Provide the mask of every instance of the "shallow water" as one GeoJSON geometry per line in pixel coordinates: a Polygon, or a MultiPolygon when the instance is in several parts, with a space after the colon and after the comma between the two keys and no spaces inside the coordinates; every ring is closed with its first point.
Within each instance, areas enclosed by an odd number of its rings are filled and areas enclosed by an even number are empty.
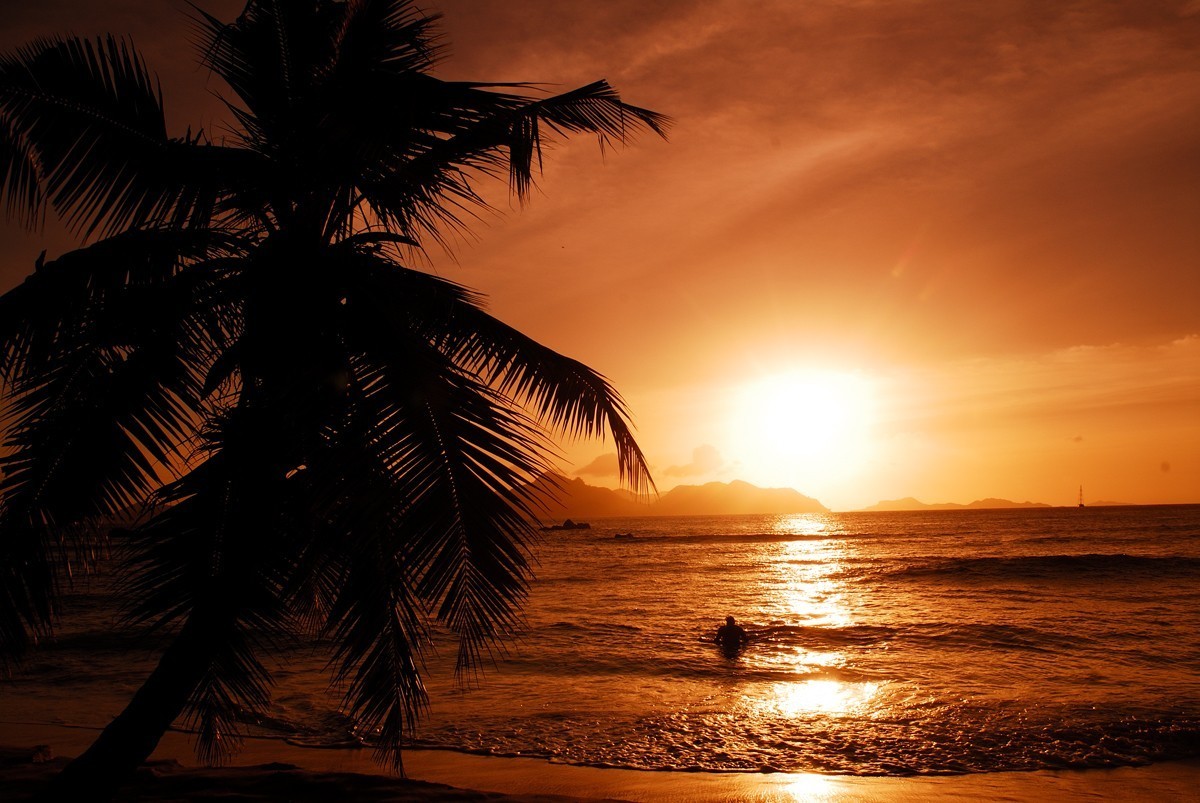
{"type": "MultiPolygon", "coordinates": [[[[539,756],[572,763],[653,769],[800,770],[861,774],[905,774],[1123,765],[1200,755],[1200,506],[596,520],[591,530],[546,533],[522,639],[469,690],[451,679],[452,641],[429,658],[432,712],[418,732],[418,744],[504,755],[539,756]],[[755,637],[741,656],[728,660],[711,644],[711,634],[729,613],[755,637]]],[[[2,717],[102,725],[150,670],[154,644],[98,633],[108,623],[99,587],[76,600],[87,610],[13,682],[0,689],[2,717]]],[[[315,746],[344,743],[351,738],[321,671],[322,653],[301,649],[283,655],[274,711],[254,732],[315,746]]]]}

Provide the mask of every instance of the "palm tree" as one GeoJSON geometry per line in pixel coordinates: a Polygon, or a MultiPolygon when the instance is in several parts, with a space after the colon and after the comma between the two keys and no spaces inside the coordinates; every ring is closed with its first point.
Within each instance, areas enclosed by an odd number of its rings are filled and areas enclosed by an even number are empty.
{"type": "Polygon", "coordinates": [[[202,63],[228,85],[232,125],[223,136],[167,134],[158,87],[134,47],[120,39],[42,39],[0,60],[0,184],[9,212],[33,227],[51,211],[89,243],[46,263],[0,300],[0,377],[5,405],[0,491],[0,658],[14,662],[53,627],[58,592],[73,568],[90,566],[98,523],[142,505],[122,586],[131,621],[173,634],[157,666],[122,714],[57,779],[61,793],[111,794],[151,752],[170,724],[185,713],[203,760],[220,762],[237,743],[239,712],[261,710],[270,698],[266,651],[282,638],[315,637],[332,644],[331,667],[345,689],[344,709],[374,738],[379,758],[400,769],[400,745],[426,702],[418,666],[432,626],[446,626],[459,635],[458,668],[471,671],[514,626],[529,578],[530,525],[539,504],[529,482],[553,463],[556,438],[610,436],[616,444],[623,481],[638,491],[653,486],[622,401],[604,377],[490,317],[476,292],[407,266],[429,241],[444,244],[486,203],[475,190],[479,179],[505,176],[518,199],[527,197],[545,138],[583,132],[597,135],[602,147],[644,131],[664,134],[665,117],[624,103],[604,81],[553,96],[528,85],[447,82],[430,75],[440,53],[435,21],[404,0],[250,1],[232,24],[196,12],[202,63]]]}

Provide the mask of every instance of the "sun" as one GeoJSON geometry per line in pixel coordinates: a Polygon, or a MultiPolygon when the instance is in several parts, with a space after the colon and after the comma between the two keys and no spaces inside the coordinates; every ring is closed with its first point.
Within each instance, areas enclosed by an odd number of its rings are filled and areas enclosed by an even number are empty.
{"type": "Polygon", "coordinates": [[[872,451],[871,433],[875,417],[874,388],[869,379],[857,373],[830,371],[797,371],[770,375],[750,382],[740,388],[734,401],[732,434],[748,470],[775,483],[790,485],[803,482],[810,488],[815,482],[850,476],[870,459],[872,451]]]}

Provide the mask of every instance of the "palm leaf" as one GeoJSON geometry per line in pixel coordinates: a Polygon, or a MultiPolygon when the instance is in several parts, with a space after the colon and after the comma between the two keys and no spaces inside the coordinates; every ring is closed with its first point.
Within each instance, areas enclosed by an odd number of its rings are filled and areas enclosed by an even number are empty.
{"type": "MultiPolygon", "coordinates": [[[[413,597],[411,569],[406,565],[402,540],[396,538],[395,510],[386,501],[397,501],[390,484],[382,484],[376,474],[375,486],[347,488],[339,481],[332,484],[346,492],[342,502],[329,510],[321,542],[331,548],[318,550],[320,570],[307,576],[327,578],[325,623],[322,632],[334,640],[335,679],[346,686],[344,706],[364,734],[375,735],[380,757],[400,769],[400,745],[424,710],[427,697],[418,669],[422,644],[429,640],[421,604],[413,597]],[[343,500],[354,499],[352,506],[343,500]]],[[[340,459],[334,465],[346,466],[340,459]]]]}
{"type": "Polygon", "coordinates": [[[18,654],[29,641],[12,623],[23,621],[33,635],[44,632],[51,619],[57,582],[49,566],[91,562],[91,540],[71,542],[70,534],[96,535],[88,523],[121,515],[144,502],[184,459],[181,449],[189,442],[204,414],[199,393],[206,356],[222,333],[221,312],[206,295],[203,262],[187,262],[229,242],[212,234],[135,232],[71,253],[47,265],[0,300],[0,366],[10,394],[3,419],[4,455],[0,459],[0,536],[13,566],[28,565],[25,581],[11,580],[11,594],[0,599],[0,620],[7,621],[0,653],[18,654]]]}
{"type": "Polygon", "coordinates": [[[133,230],[68,253],[39,267],[24,282],[0,297],[0,380],[12,382],[23,374],[37,373],[38,367],[70,353],[93,338],[110,346],[127,346],[136,335],[121,330],[135,326],[171,329],[170,316],[209,315],[210,299],[200,294],[211,273],[215,281],[219,276],[212,268],[241,249],[238,239],[218,231],[177,231],[133,230]],[[180,304],[191,306],[181,311],[180,304]]]}
{"type": "Polygon", "coordinates": [[[413,594],[416,579],[408,555],[409,535],[400,523],[411,502],[406,489],[396,484],[388,451],[390,439],[376,431],[388,414],[378,406],[380,394],[365,394],[361,380],[364,372],[357,369],[350,380],[352,400],[339,420],[331,423],[326,442],[290,480],[300,503],[289,534],[295,550],[293,581],[286,594],[297,617],[335,644],[331,661],[336,682],[345,686],[344,709],[354,720],[359,732],[375,741],[378,758],[401,770],[400,746],[426,707],[427,699],[420,673],[423,646],[430,640],[424,605],[413,594]]]}
{"type": "Polygon", "coordinates": [[[602,149],[617,143],[625,144],[637,133],[649,130],[663,137],[671,120],[667,116],[622,102],[617,92],[605,81],[597,81],[572,91],[525,104],[499,118],[510,117],[511,121],[508,125],[509,181],[514,193],[522,200],[527,197],[532,182],[534,159],[540,164],[543,135],[541,127],[543,123],[557,133],[595,133],[602,149]]]}
{"type": "Polygon", "coordinates": [[[435,27],[442,15],[425,13],[416,8],[410,0],[361,0],[344,6],[345,14],[336,42],[328,79],[331,85],[341,85],[355,82],[368,73],[381,69],[396,73],[426,72],[434,67],[445,51],[435,27]]]}
{"type": "Polygon", "coordinates": [[[28,223],[40,214],[42,197],[48,198],[74,229],[89,234],[99,230],[110,233],[156,221],[206,220],[215,208],[218,192],[213,179],[234,172],[215,170],[225,149],[199,146],[197,141],[168,138],[159,91],[137,52],[126,42],[110,36],[94,41],[71,38],[42,39],[0,59],[0,117],[4,122],[0,145],[5,164],[4,183],[7,198],[28,223]]]}
{"type": "Polygon", "coordinates": [[[39,181],[39,168],[33,151],[20,131],[16,129],[6,117],[0,117],[0,188],[4,188],[6,220],[16,219],[27,228],[32,229],[37,227],[44,204],[44,199],[39,181]]]}
{"type": "Polygon", "coordinates": [[[535,424],[507,406],[504,399],[462,371],[429,344],[411,336],[379,340],[370,325],[350,334],[350,344],[365,353],[355,370],[368,420],[379,422],[370,431],[394,484],[396,497],[404,500],[396,526],[407,542],[407,569],[416,581],[417,594],[431,604],[437,616],[460,635],[459,671],[478,668],[481,654],[514,628],[529,574],[528,548],[532,533],[529,525],[538,504],[531,481],[545,472],[552,447],[535,424]]]}
{"type": "Polygon", "coordinates": [[[260,415],[243,407],[233,411],[209,433],[208,459],[162,490],[158,498],[166,504],[145,524],[135,530],[123,571],[122,594],[130,624],[149,623],[154,630],[182,623],[184,629],[207,621],[218,631],[209,636],[206,672],[188,700],[187,719],[197,730],[199,756],[209,763],[222,763],[239,743],[245,717],[265,713],[270,697],[271,675],[257,656],[272,652],[294,629],[285,592],[295,564],[289,534],[294,530],[287,512],[302,507],[283,476],[274,471],[274,456],[262,448],[260,415]]]}
{"type": "MultiPolygon", "coordinates": [[[[602,147],[630,141],[638,132],[651,131],[663,136],[670,121],[665,116],[623,103],[613,89],[603,80],[557,96],[536,100],[522,95],[492,91],[497,85],[438,81],[428,75],[375,74],[361,96],[393,98],[397,100],[353,130],[372,146],[364,163],[383,166],[359,172],[359,189],[371,213],[396,230],[418,240],[427,235],[444,244],[443,228],[462,230],[465,218],[488,206],[473,188],[473,176],[506,176],[515,195],[523,201],[528,195],[546,136],[543,125],[553,134],[585,132],[596,134],[602,147]]],[[[357,108],[376,108],[371,102],[357,104],[357,108]]]]}
{"type": "Polygon", "coordinates": [[[50,534],[35,522],[10,520],[0,541],[0,667],[8,670],[13,659],[19,659],[32,644],[49,634],[49,625],[57,614],[56,587],[58,580],[50,554],[50,534]]]}
{"type": "Polygon", "coordinates": [[[364,325],[377,327],[373,336],[384,342],[414,336],[431,342],[463,371],[475,375],[517,404],[528,405],[534,418],[548,426],[553,433],[570,438],[614,438],[622,481],[639,494],[654,489],[645,459],[635,439],[625,403],[604,377],[577,361],[564,357],[487,314],[481,307],[481,296],[449,281],[397,265],[380,254],[348,259],[344,264],[344,273],[356,283],[348,302],[364,325]]]}

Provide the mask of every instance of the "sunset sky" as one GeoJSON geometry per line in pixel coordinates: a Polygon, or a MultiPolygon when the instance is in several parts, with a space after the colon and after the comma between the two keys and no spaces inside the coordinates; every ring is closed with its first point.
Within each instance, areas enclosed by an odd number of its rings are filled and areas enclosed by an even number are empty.
{"type": "MultiPolygon", "coordinates": [[[[1089,501],[1200,502],[1200,1],[1076,3],[771,0],[428,0],[421,7],[441,13],[451,52],[438,74],[450,79],[545,82],[560,91],[604,77],[630,102],[668,114],[675,120],[668,142],[647,138],[607,155],[583,137],[553,148],[534,199],[520,211],[495,187],[500,214],[481,222],[453,254],[429,253],[430,270],[488,293],[496,316],[608,375],[628,402],[659,488],[736,478],[767,486],[791,486],[839,511],[900,497],[963,502],[986,496],[1074,505],[1080,484],[1089,501]]],[[[217,134],[225,114],[209,93],[224,89],[194,65],[184,2],[43,0],[4,10],[3,49],[51,32],[129,34],[161,78],[173,132],[200,126],[217,134]]],[[[57,254],[69,243],[54,227],[32,236],[10,223],[0,231],[0,290],[20,282],[43,247],[57,254]]],[[[615,459],[603,443],[567,444],[565,466],[592,484],[615,485],[615,459]]],[[[242,7],[236,0],[200,1],[211,14],[231,20],[242,7]]]]}

